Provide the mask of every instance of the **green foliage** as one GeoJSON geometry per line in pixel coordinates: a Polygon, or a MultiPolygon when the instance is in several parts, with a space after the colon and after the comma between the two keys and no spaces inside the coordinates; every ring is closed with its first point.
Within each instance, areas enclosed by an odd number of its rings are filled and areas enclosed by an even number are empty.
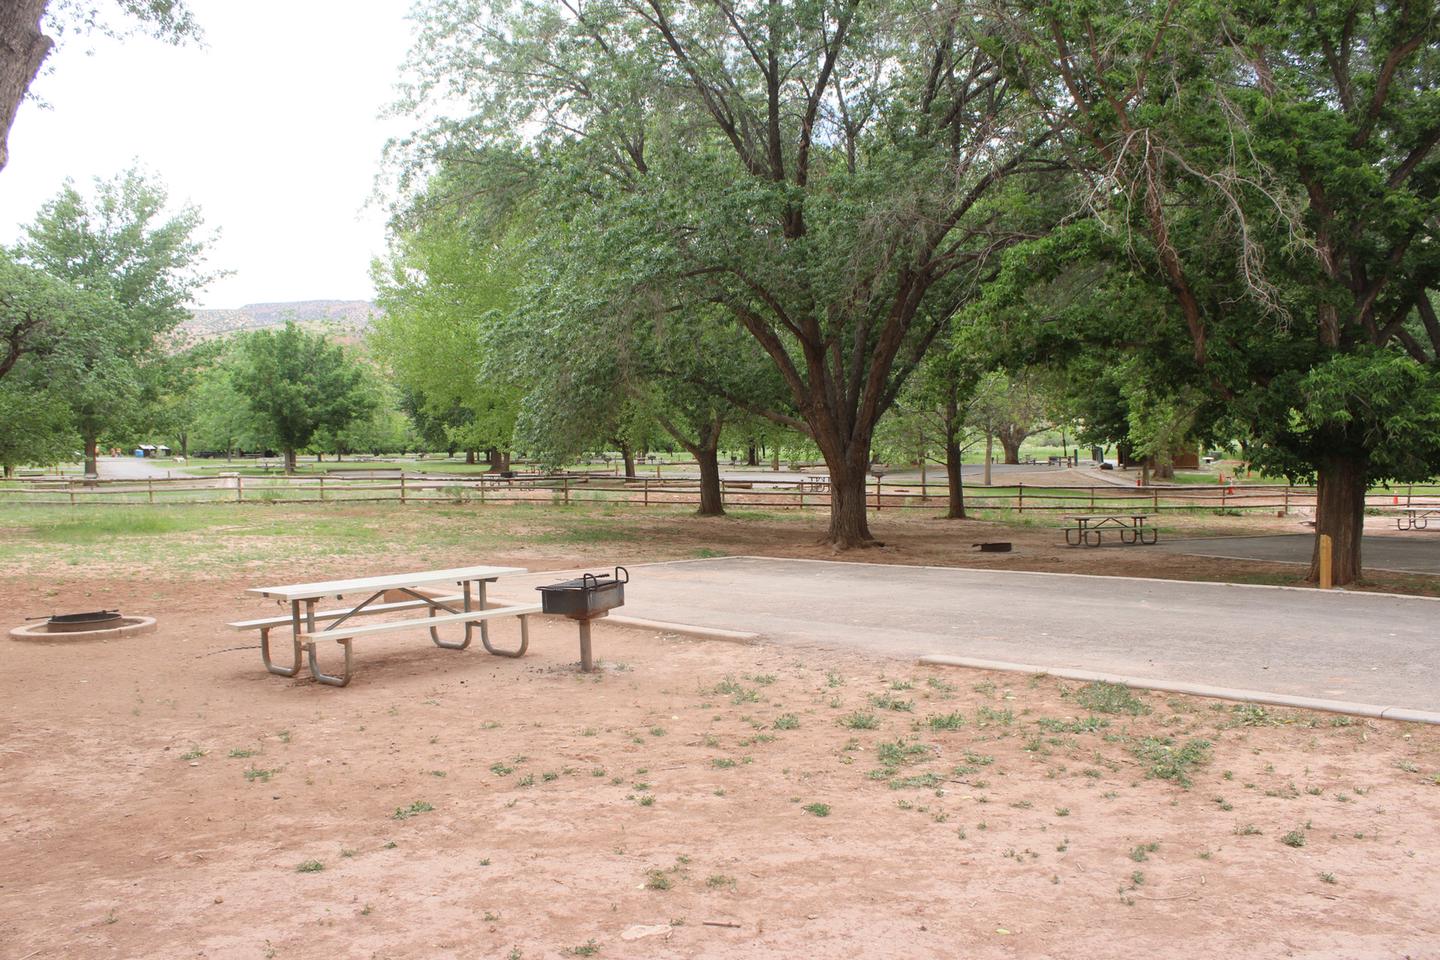
{"type": "Polygon", "coordinates": [[[235,373],[235,389],[244,395],[250,409],[287,456],[287,469],[292,469],[294,452],[305,447],[320,429],[340,430],[373,410],[373,398],[364,391],[364,370],[338,345],[330,343],[322,334],[310,333],[289,322],[279,331],[264,330],[250,333],[240,342],[235,373]]]}
{"type": "Polygon", "coordinates": [[[167,216],[167,195],[164,187],[131,169],[109,181],[97,180],[91,197],[82,196],[68,181],[57,196],[43,206],[16,251],[20,260],[84,292],[85,296],[48,323],[62,328],[47,362],[49,378],[62,378],[77,430],[89,445],[107,430],[117,429],[139,414],[142,402],[174,364],[165,355],[166,338],[187,315],[186,306],[194,292],[214,277],[203,269],[204,242],[198,235],[203,222],[193,206],[167,216]]]}

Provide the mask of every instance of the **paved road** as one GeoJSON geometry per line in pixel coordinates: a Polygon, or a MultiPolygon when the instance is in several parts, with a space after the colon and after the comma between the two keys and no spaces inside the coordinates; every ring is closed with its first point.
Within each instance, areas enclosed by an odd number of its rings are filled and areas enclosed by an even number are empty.
{"type": "Polygon", "coordinates": [[[97,463],[98,474],[101,479],[133,479],[164,478],[172,475],[172,468],[158,466],[144,458],[130,457],[99,457],[97,463]]]}
{"type": "MultiPolygon", "coordinates": [[[[1310,564],[1314,543],[1314,534],[1275,535],[1274,536],[1163,540],[1154,547],[1145,548],[1187,555],[1310,564]]],[[[1440,525],[1430,530],[1419,530],[1391,536],[1366,536],[1362,544],[1363,567],[1369,569],[1428,574],[1440,574],[1440,525]]]]}
{"type": "MultiPolygon", "coordinates": [[[[1070,575],[756,558],[725,558],[634,567],[623,613],[638,617],[761,633],[773,642],[846,647],[887,656],[945,654],[1330,699],[1440,711],[1440,643],[1435,642],[1440,600],[1367,594],[1070,575]]],[[[553,574],[503,580],[497,594],[517,599],[534,595],[529,587],[557,579],[553,574]]]]}

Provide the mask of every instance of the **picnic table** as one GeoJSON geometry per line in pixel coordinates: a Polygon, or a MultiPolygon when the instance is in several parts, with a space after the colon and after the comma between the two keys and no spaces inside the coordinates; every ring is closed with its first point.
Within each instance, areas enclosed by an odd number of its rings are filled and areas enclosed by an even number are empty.
{"type": "Polygon", "coordinates": [[[1118,530],[1121,543],[1129,545],[1152,545],[1158,541],[1158,530],[1152,526],[1147,526],[1148,514],[1139,512],[1123,512],[1119,513],[1071,515],[1064,517],[1075,525],[1064,530],[1067,545],[1074,546],[1083,545],[1095,547],[1100,545],[1105,527],[1112,527],[1118,530]]]}
{"type": "Polygon", "coordinates": [[[356,637],[408,628],[426,627],[435,646],[462,651],[470,645],[477,625],[483,647],[492,655],[522,657],[528,648],[528,615],[541,613],[541,605],[488,606],[485,587],[502,576],[527,572],[523,567],[474,566],[339,580],[250,588],[247,592],[288,603],[289,615],[229,623],[236,630],[259,629],[262,661],[270,673],[291,678],[300,672],[302,649],[307,657],[311,674],[319,683],[344,687],[353,676],[352,642],[356,637]],[[521,638],[518,648],[509,651],[491,646],[489,620],[509,616],[519,617],[521,638]],[[316,644],[319,639],[333,639],[344,648],[344,672],[338,675],[324,674],[317,661],[316,644]],[[290,627],[293,658],[288,666],[273,662],[270,649],[270,630],[290,627]],[[348,622],[357,616],[425,609],[425,618],[357,625],[348,622]],[[317,602],[331,597],[341,601],[347,595],[364,598],[331,610],[316,611],[317,602]],[[446,640],[440,634],[439,625],[464,624],[463,640],[446,640]]]}
{"type": "Polygon", "coordinates": [[[1440,517],[1440,505],[1413,505],[1402,507],[1384,507],[1378,508],[1388,513],[1399,514],[1395,518],[1397,530],[1416,529],[1427,529],[1429,518],[1440,517]]]}

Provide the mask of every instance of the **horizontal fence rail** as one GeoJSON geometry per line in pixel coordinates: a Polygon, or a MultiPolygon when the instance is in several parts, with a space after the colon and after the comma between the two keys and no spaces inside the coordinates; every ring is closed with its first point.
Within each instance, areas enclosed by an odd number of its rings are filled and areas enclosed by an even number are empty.
{"type": "MultiPolygon", "coordinates": [[[[232,502],[237,503],[393,502],[406,503],[620,503],[638,506],[698,506],[701,486],[696,478],[618,477],[608,473],[569,472],[561,474],[501,476],[388,471],[378,476],[333,475],[251,476],[236,474],[139,479],[20,478],[0,482],[0,505],[175,505],[232,502]]],[[[1230,512],[1271,511],[1278,514],[1314,510],[1316,493],[1314,486],[1270,484],[1121,486],[1117,485],[965,485],[966,510],[1044,513],[1208,511],[1230,512]]],[[[723,479],[722,500],[728,508],[801,509],[830,507],[830,484],[824,476],[791,474],[770,479],[723,479]]],[[[866,485],[868,507],[873,510],[942,509],[947,505],[948,484],[873,480],[866,485]]],[[[1440,512],[1440,486],[1415,484],[1367,495],[1367,507],[1377,511],[1433,508],[1440,512]]]]}

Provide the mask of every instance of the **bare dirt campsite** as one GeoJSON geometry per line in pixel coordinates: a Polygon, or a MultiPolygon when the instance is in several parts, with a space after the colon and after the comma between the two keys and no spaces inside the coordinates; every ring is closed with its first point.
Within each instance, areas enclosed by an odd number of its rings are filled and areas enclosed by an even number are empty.
{"type": "MultiPolygon", "coordinates": [[[[1249,705],[1018,674],[934,667],[831,648],[705,640],[602,622],[595,627],[598,673],[579,673],[573,623],[539,619],[524,660],[437,649],[421,636],[385,635],[356,645],[357,681],[342,690],[264,673],[252,636],[225,630],[224,622],[270,609],[243,589],[263,583],[478,562],[558,570],[728,554],[823,557],[813,516],[794,513],[705,521],[667,510],[333,506],[14,512],[2,517],[0,605],[15,620],[76,606],[156,615],[156,633],[102,643],[5,641],[1,663],[4,861],[0,869],[0,957],[214,957],[1017,957],[1220,955],[1319,957],[1435,956],[1440,937],[1440,732],[1432,726],[1249,705]]],[[[1259,582],[1294,582],[1296,567],[1113,550],[1065,550],[1054,529],[1005,527],[907,518],[875,522],[881,562],[1094,569],[1143,563],[1146,575],[1217,574],[1259,582]],[[1003,531],[1018,547],[1011,555],[971,554],[970,540],[1003,531]]]]}

